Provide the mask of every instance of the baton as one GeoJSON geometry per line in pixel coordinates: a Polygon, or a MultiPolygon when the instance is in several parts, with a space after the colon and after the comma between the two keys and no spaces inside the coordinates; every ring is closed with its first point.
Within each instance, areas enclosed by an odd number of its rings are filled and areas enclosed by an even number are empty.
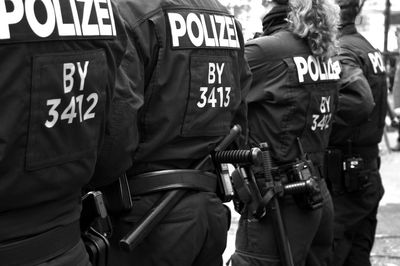
{"type": "MultiPolygon", "coordinates": [[[[294,266],[293,258],[289,242],[283,222],[280,209],[278,198],[274,195],[270,203],[270,208],[272,213],[272,217],[275,234],[282,263],[285,266],[294,266]]],[[[264,142],[265,143],[260,143],[260,148],[262,153],[263,163],[263,170],[265,179],[267,183],[274,182],[271,172],[271,168],[272,164],[268,144],[264,142]]]]}
{"type": "MultiPolygon", "coordinates": [[[[121,248],[127,251],[132,251],[154,228],[172,209],[182,197],[183,197],[187,190],[185,189],[174,189],[168,191],[161,197],[157,200],[149,211],[141,218],[133,229],[118,242],[121,248]]],[[[224,150],[238,137],[241,132],[241,127],[238,125],[234,125],[231,129],[229,133],[217,146],[214,151],[220,151],[224,150]]],[[[212,155],[208,154],[194,169],[201,169],[202,166],[207,163],[208,160],[212,159],[212,155]]]]}

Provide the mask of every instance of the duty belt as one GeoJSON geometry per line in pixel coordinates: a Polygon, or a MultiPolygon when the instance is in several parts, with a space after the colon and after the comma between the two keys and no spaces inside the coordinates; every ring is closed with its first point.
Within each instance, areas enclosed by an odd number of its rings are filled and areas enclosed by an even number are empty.
{"type": "MultiPolygon", "coordinates": [[[[375,151],[375,146],[370,146],[372,147],[353,147],[352,150],[352,154],[349,156],[356,156],[360,155],[360,157],[364,160],[364,164],[365,168],[370,170],[379,169],[380,165],[380,156],[375,156],[371,153],[375,151]]],[[[332,150],[330,151],[338,150],[345,154],[345,149],[333,147],[328,147],[327,151],[328,150],[332,150]]]]}
{"type": "MultiPolygon", "coordinates": [[[[279,181],[280,181],[284,184],[290,183],[290,182],[294,180],[290,180],[288,172],[292,169],[286,165],[291,165],[289,164],[281,166],[275,166],[271,169],[271,173],[274,178],[274,180],[279,181]]],[[[314,174],[317,180],[319,180],[324,179],[324,177],[321,173],[321,166],[317,165],[313,167],[315,171],[314,174]]],[[[260,173],[260,169],[254,168],[255,170],[255,175],[257,182],[260,180],[259,182],[263,183],[265,178],[261,172],[260,173]]],[[[294,164],[295,163],[291,164],[294,165],[294,164]]]]}
{"type": "MultiPolygon", "coordinates": [[[[371,145],[369,146],[352,146],[351,149],[352,153],[360,156],[365,160],[371,160],[376,158],[379,154],[379,146],[377,145],[371,145]]],[[[331,150],[338,149],[344,153],[345,155],[349,148],[348,146],[334,146],[332,147],[328,147],[328,151],[329,149],[331,150]]]]}
{"type": "Polygon", "coordinates": [[[131,177],[128,180],[130,189],[132,195],[140,195],[174,189],[180,188],[197,190],[211,192],[216,192],[217,188],[217,176],[214,174],[206,171],[185,169],[175,169],[171,170],[165,170],[150,172],[131,177]]]}
{"type": "Polygon", "coordinates": [[[62,254],[70,249],[79,242],[80,234],[79,221],[63,226],[57,227],[51,230],[33,237],[17,241],[4,245],[0,244],[0,257],[2,262],[7,263],[12,262],[14,266],[35,265],[56,257],[62,254]]]}
{"type": "Polygon", "coordinates": [[[380,157],[377,157],[373,159],[366,159],[364,160],[365,168],[370,170],[379,169],[380,161],[380,157]]]}

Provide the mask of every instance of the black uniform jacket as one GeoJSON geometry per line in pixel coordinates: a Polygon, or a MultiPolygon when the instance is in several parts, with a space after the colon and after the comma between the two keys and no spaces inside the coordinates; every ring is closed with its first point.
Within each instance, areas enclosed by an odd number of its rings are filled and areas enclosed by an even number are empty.
{"type": "Polygon", "coordinates": [[[139,110],[138,132],[140,141],[139,146],[134,155],[134,166],[128,175],[155,170],[179,168],[191,168],[195,162],[205,157],[228,132],[234,123],[239,123],[246,130],[246,109],[243,98],[248,88],[251,77],[248,66],[244,59],[244,44],[239,23],[234,18],[218,1],[210,0],[202,1],[164,0],[147,1],[143,0],[120,0],[119,6],[127,27],[133,49],[128,49],[139,53],[140,62],[125,62],[126,72],[131,74],[131,82],[141,93],[144,103],[143,107],[139,110]]]}
{"type": "Polygon", "coordinates": [[[1,20],[0,43],[0,184],[0,245],[41,233],[79,220],[81,189],[89,180],[93,173],[99,149],[104,138],[106,118],[115,86],[116,73],[125,50],[126,40],[121,21],[113,11],[115,7],[107,0],[104,5],[99,5],[94,8],[71,1],[48,1],[44,4],[32,4],[38,1],[6,1],[1,20]]]}
{"type": "Polygon", "coordinates": [[[348,140],[350,139],[354,147],[362,147],[366,148],[371,147],[367,157],[376,157],[378,154],[378,144],[381,140],[384,126],[387,109],[387,89],[384,63],[380,52],[376,49],[361,35],[357,31],[354,24],[350,24],[345,26],[341,31],[340,41],[341,51],[337,59],[340,61],[343,68],[341,80],[341,96],[337,116],[333,125],[332,134],[330,140],[330,145],[347,149],[348,140]]]}
{"type": "Polygon", "coordinates": [[[330,58],[325,60],[312,55],[306,41],[296,36],[288,30],[283,27],[271,35],[260,37],[250,41],[246,45],[246,55],[253,74],[253,82],[249,93],[247,97],[249,117],[249,138],[253,143],[268,142],[272,150],[272,156],[275,162],[280,164],[294,161],[301,156],[297,138],[299,138],[304,150],[317,165],[322,164],[322,155],[328,143],[332,120],[337,103],[337,82],[339,78],[340,66],[338,62],[333,62],[330,58]]]}

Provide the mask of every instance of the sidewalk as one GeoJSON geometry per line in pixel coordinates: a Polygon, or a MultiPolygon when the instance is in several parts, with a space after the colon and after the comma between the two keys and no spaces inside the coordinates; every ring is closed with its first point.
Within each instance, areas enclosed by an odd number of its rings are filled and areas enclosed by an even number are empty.
{"type": "MultiPolygon", "coordinates": [[[[380,203],[380,207],[378,211],[378,223],[375,243],[371,255],[371,261],[374,266],[400,266],[400,152],[389,152],[384,141],[380,144],[381,150],[381,160],[382,158],[381,173],[382,179],[385,189],[385,195],[380,203]]],[[[396,142],[397,134],[396,132],[388,132],[387,134],[390,145],[394,146],[396,142]]]]}
{"type": "MultiPolygon", "coordinates": [[[[375,244],[371,254],[371,261],[373,266],[400,266],[400,152],[390,152],[387,147],[384,141],[380,144],[381,154],[381,174],[385,190],[385,195],[380,203],[380,207],[378,211],[378,221],[375,244]]],[[[227,261],[234,251],[235,232],[236,232],[239,216],[233,209],[232,203],[228,203],[232,211],[232,220],[231,227],[228,233],[228,243],[223,257],[225,262],[227,261]]],[[[395,145],[397,134],[396,132],[388,132],[387,134],[390,145],[395,145]]]]}

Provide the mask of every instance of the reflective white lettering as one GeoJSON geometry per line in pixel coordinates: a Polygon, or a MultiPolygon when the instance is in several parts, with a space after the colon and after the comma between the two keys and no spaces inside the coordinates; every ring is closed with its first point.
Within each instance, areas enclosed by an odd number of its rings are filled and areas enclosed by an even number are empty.
{"type": "Polygon", "coordinates": [[[215,63],[209,63],[209,69],[208,74],[209,72],[208,79],[208,83],[210,84],[214,84],[216,80],[215,69],[216,71],[215,63]]]}
{"type": "Polygon", "coordinates": [[[219,46],[218,36],[217,32],[216,25],[214,18],[214,16],[210,16],[211,26],[212,26],[213,34],[215,42],[215,45],[218,46],[219,46]]]}
{"type": "Polygon", "coordinates": [[[218,82],[220,85],[222,82],[222,78],[221,78],[222,76],[225,64],[226,63],[222,63],[220,66],[217,62],[216,66],[217,66],[218,82]]]}
{"type": "Polygon", "coordinates": [[[332,79],[338,79],[340,78],[341,68],[339,61],[332,62],[332,61],[330,58],[328,61],[328,69],[331,69],[331,72],[328,70],[329,77],[332,79]]]}
{"type": "Polygon", "coordinates": [[[0,40],[4,40],[18,38],[22,38],[21,36],[31,35],[33,34],[41,38],[50,38],[60,36],[116,36],[116,31],[114,17],[112,10],[111,0],[25,0],[6,0],[8,1],[0,0],[0,40]],[[10,30],[10,25],[21,24],[17,27],[12,27],[10,30]],[[83,3],[78,8],[77,2],[83,3]]]}
{"type": "Polygon", "coordinates": [[[94,0],[95,6],[96,11],[97,15],[98,24],[101,36],[102,35],[111,35],[112,33],[112,29],[111,25],[104,24],[104,19],[108,19],[110,18],[109,16],[108,9],[102,8],[101,9],[100,3],[106,3],[106,0],[94,0]]]}
{"type": "Polygon", "coordinates": [[[115,36],[117,35],[115,23],[113,10],[112,9],[111,1],[109,0],[107,0],[108,9],[109,15],[109,17],[111,21],[111,25],[113,34],[111,34],[115,36]]]}
{"type": "Polygon", "coordinates": [[[226,26],[227,30],[227,37],[229,42],[229,46],[232,47],[238,47],[237,42],[237,37],[233,19],[229,17],[225,17],[226,26]]]}
{"type": "Polygon", "coordinates": [[[194,46],[198,47],[201,46],[204,40],[204,34],[201,22],[199,18],[193,13],[190,13],[187,17],[187,29],[188,35],[190,39],[194,46]],[[195,37],[193,28],[194,30],[193,24],[197,28],[198,36],[196,36],[195,37]]]}
{"type": "Polygon", "coordinates": [[[330,112],[330,101],[331,97],[330,96],[325,98],[326,102],[325,100],[327,107],[327,112],[330,112]]]}
{"type": "Polygon", "coordinates": [[[180,14],[174,13],[168,13],[168,15],[170,23],[172,38],[172,43],[173,47],[177,47],[180,45],[179,38],[185,35],[186,31],[186,24],[184,19],[180,14]],[[178,25],[179,23],[179,27],[178,25]]]}
{"type": "Polygon", "coordinates": [[[180,47],[185,48],[193,46],[193,48],[198,47],[212,47],[235,48],[240,48],[238,34],[234,19],[229,16],[207,14],[187,13],[189,14],[174,13],[170,12],[168,16],[171,31],[172,45],[174,47],[180,47]]]}
{"type": "Polygon", "coordinates": [[[238,37],[236,25],[235,21],[232,17],[233,24],[232,22],[233,26],[235,35],[232,36],[234,36],[236,41],[235,41],[237,49],[238,48],[240,48],[240,43],[238,37]]]}
{"type": "Polygon", "coordinates": [[[320,110],[322,114],[329,112],[330,112],[330,96],[326,97],[322,96],[321,99],[321,101],[320,110]]]}
{"type": "Polygon", "coordinates": [[[228,39],[224,39],[226,26],[225,19],[223,16],[217,16],[216,14],[215,19],[216,23],[220,24],[219,41],[220,46],[223,47],[229,47],[229,43],[228,39]]]}
{"type": "Polygon", "coordinates": [[[308,68],[309,74],[311,78],[313,81],[317,81],[319,76],[318,68],[317,64],[318,64],[315,58],[316,57],[309,56],[308,59],[308,68]]]}
{"type": "Polygon", "coordinates": [[[71,96],[67,106],[63,109],[61,105],[62,99],[60,98],[47,100],[46,105],[50,107],[48,111],[48,115],[50,119],[47,119],[44,124],[48,128],[52,128],[58,124],[66,121],[68,125],[74,122],[75,118],[79,117],[79,123],[83,123],[87,120],[95,118],[96,114],[95,109],[97,105],[99,98],[98,93],[90,93],[87,97],[82,94],[75,96],[71,96]]]}
{"type": "Polygon", "coordinates": [[[47,37],[51,35],[55,28],[56,20],[54,11],[53,6],[51,0],[40,0],[42,3],[46,11],[47,17],[47,21],[43,24],[41,24],[38,20],[34,11],[34,7],[36,0],[31,0],[33,1],[26,1],[25,4],[25,11],[27,20],[33,32],[38,36],[43,38],[47,37]]]}
{"type": "Polygon", "coordinates": [[[374,73],[376,74],[380,73],[385,72],[385,69],[383,61],[381,56],[379,52],[374,52],[376,53],[368,53],[369,58],[373,67],[374,73]]]}
{"type": "Polygon", "coordinates": [[[13,8],[12,12],[7,12],[6,8],[5,1],[0,1],[0,39],[8,39],[12,36],[10,36],[10,32],[9,25],[18,23],[23,17],[24,13],[24,9],[22,0],[9,0],[9,2],[13,4],[14,10],[13,8]]]}
{"type": "Polygon", "coordinates": [[[320,107],[320,113],[318,113],[312,114],[312,123],[311,130],[314,131],[318,130],[322,131],[327,129],[330,127],[331,123],[332,114],[330,111],[330,104],[331,96],[321,96],[320,107]]]}
{"type": "Polygon", "coordinates": [[[318,64],[317,64],[320,75],[320,79],[323,80],[327,80],[328,78],[326,72],[327,74],[327,69],[326,64],[324,61],[321,65],[320,59],[318,57],[317,60],[318,64]],[[322,66],[324,70],[322,70],[321,66],[322,66]]]}
{"type": "Polygon", "coordinates": [[[294,57],[293,59],[296,65],[298,74],[298,78],[300,83],[304,82],[304,76],[307,72],[308,71],[307,66],[307,61],[302,57],[294,57]]]}
{"type": "Polygon", "coordinates": [[[53,0],[54,8],[57,24],[58,32],[60,36],[71,36],[75,35],[75,29],[74,24],[68,24],[63,22],[63,20],[60,3],[59,0],[53,0]]]}
{"type": "Polygon", "coordinates": [[[333,63],[331,59],[329,59],[325,62],[321,62],[320,59],[310,55],[306,58],[300,56],[292,58],[296,66],[298,77],[299,82],[301,83],[305,82],[305,76],[315,82],[319,81],[328,80],[335,80],[339,79],[339,75],[341,70],[339,62],[337,61],[333,63]]]}
{"type": "Polygon", "coordinates": [[[75,27],[76,34],[77,36],[81,36],[82,34],[81,25],[77,9],[76,5],[75,0],[70,0],[71,9],[73,17],[73,19],[75,27]]]}
{"type": "Polygon", "coordinates": [[[75,65],[72,63],[65,63],[63,66],[63,73],[64,93],[67,93],[71,92],[74,85],[74,80],[73,76],[75,72],[75,65]]]}
{"type": "Polygon", "coordinates": [[[209,65],[208,78],[208,83],[211,84],[217,83],[220,84],[222,83],[222,75],[224,70],[225,64],[225,63],[220,64],[216,63],[211,63],[210,61],[209,65]],[[217,79],[218,77],[218,81],[217,79]]]}
{"type": "Polygon", "coordinates": [[[99,29],[98,25],[94,24],[89,24],[89,20],[90,18],[91,12],[93,5],[93,0],[77,0],[77,1],[85,3],[84,4],[82,23],[82,29],[83,35],[90,36],[98,36],[99,34],[99,29]]]}
{"type": "Polygon", "coordinates": [[[206,25],[204,14],[200,15],[203,29],[204,35],[206,46],[211,46],[209,47],[216,46],[215,39],[209,37],[209,33],[207,27],[207,23],[206,25]]]}
{"type": "Polygon", "coordinates": [[[82,91],[84,88],[85,80],[87,73],[87,72],[89,61],[85,61],[84,69],[82,69],[81,64],[80,62],[77,63],[78,67],[78,72],[80,76],[81,81],[80,85],[80,89],[78,90],[82,91]]]}

